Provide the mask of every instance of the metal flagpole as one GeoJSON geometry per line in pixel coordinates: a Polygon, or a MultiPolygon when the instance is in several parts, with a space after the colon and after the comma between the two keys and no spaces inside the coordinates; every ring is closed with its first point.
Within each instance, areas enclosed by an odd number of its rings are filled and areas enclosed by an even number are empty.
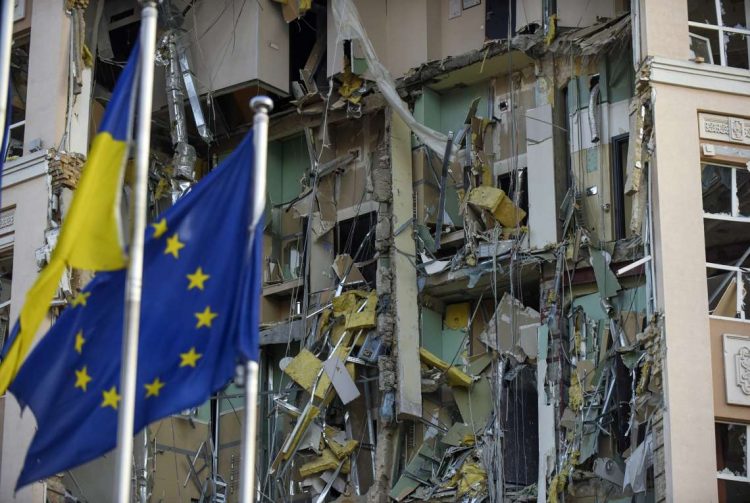
{"type": "Polygon", "coordinates": [[[137,361],[142,283],[144,237],[146,225],[147,197],[147,184],[149,160],[155,45],[157,22],[156,1],[143,1],[141,16],[140,53],[137,120],[136,180],[134,189],[133,222],[125,298],[125,317],[123,333],[122,360],[120,385],[122,398],[119,406],[116,469],[113,502],[130,503],[133,448],[137,361]]]}
{"type": "MultiPolygon", "coordinates": [[[[258,362],[250,360],[244,366],[244,379],[246,397],[245,402],[245,421],[243,427],[240,484],[241,482],[240,503],[250,503],[256,501],[255,494],[255,468],[257,429],[259,370],[258,362]]],[[[257,96],[251,100],[250,104],[255,113],[253,122],[254,160],[255,175],[254,180],[253,219],[251,236],[255,236],[254,229],[265,209],[266,171],[269,113],[273,107],[273,101],[268,96],[257,96]]]]}
{"type": "MultiPolygon", "coordinates": [[[[12,40],[14,9],[14,0],[3,0],[0,23],[3,23],[0,27],[0,145],[4,145],[5,135],[7,132],[5,127],[7,114],[12,112],[7,109],[10,75],[10,63],[12,40]]],[[[1,166],[5,159],[0,159],[1,166]]]]}

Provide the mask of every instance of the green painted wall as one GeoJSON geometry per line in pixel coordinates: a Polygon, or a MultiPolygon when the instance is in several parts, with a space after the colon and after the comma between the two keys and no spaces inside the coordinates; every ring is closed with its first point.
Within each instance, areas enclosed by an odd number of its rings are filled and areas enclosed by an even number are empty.
{"type": "MultiPolygon", "coordinates": [[[[477,97],[481,98],[477,109],[477,116],[487,116],[487,105],[488,85],[486,81],[463,88],[455,88],[444,94],[440,94],[426,87],[422,89],[422,93],[415,103],[414,116],[420,123],[446,134],[450,131],[457,133],[464,125],[469,108],[473,100],[477,97]]],[[[446,211],[455,225],[462,225],[463,221],[459,213],[458,195],[455,187],[448,187],[446,202],[446,211]]]]}
{"type": "Polygon", "coordinates": [[[456,132],[464,126],[468,110],[471,103],[475,98],[480,97],[476,115],[484,117],[487,115],[487,110],[488,82],[480,82],[480,83],[462,88],[454,88],[450,92],[440,96],[440,123],[439,130],[446,134],[451,130],[456,132]]]}
{"type": "Polygon", "coordinates": [[[445,361],[457,365],[461,363],[460,353],[463,348],[463,344],[466,337],[465,329],[455,330],[443,327],[443,320],[441,314],[424,307],[421,310],[421,333],[422,339],[421,346],[445,361]]]}
{"type": "Polygon", "coordinates": [[[299,194],[301,187],[299,182],[310,164],[304,136],[299,135],[270,142],[268,148],[267,189],[271,205],[278,205],[290,201],[299,194]]]}
{"type": "Polygon", "coordinates": [[[436,129],[440,129],[440,117],[441,97],[435,92],[426,87],[422,89],[422,95],[416,100],[414,110],[414,115],[417,121],[431,128],[436,129]]]}

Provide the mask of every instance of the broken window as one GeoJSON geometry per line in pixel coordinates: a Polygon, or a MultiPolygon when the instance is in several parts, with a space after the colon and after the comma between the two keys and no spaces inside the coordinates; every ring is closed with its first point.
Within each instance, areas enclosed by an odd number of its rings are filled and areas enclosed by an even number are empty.
{"type": "Polygon", "coordinates": [[[690,47],[694,61],[699,58],[704,62],[739,68],[749,68],[748,52],[750,32],[747,21],[750,13],[750,0],[715,0],[711,2],[696,0],[688,0],[688,9],[690,40],[690,47]]]}
{"type": "Polygon", "coordinates": [[[702,181],[704,220],[704,232],[707,268],[707,278],[709,311],[712,315],[744,319],[750,318],[748,311],[749,306],[745,302],[750,284],[750,212],[750,174],[745,170],[713,164],[703,164],[702,169],[702,181]]]}
{"type": "Polygon", "coordinates": [[[29,50],[29,35],[15,39],[11,54],[11,73],[10,78],[11,106],[8,112],[11,114],[9,130],[10,136],[8,146],[7,158],[12,159],[23,156],[23,150],[25,122],[26,97],[28,74],[29,50]]]}
{"type": "Polygon", "coordinates": [[[336,251],[336,258],[332,267],[340,280],[346,279],[346,285],[353,285],[358,284],[360,288],[365,283],[371,286],[375,285],[376,264],[375,257],[375,246],[374,232],[370,231],[375,228],[377,221],[377,213],[372,212],[339,222],[334,229],[334,247],[336,251]]]}
{"type": "Polygon", "coordinates": [[[748,478],[748,446],[747,442],[748,436],[747,425],[723,423],[715,423],[715,430],[717,461],[717,474],[720,503],[736,503],[750,501],[750,478],[748,478]]]}
{"type": "Polygon", "coordinates": [[[508,2],[504,0],[487,0],[486,5],[486,14],[485,35],[487,39],[505,39],[513,36],[514,27],[516,26],[516,2],[508,2]]]}

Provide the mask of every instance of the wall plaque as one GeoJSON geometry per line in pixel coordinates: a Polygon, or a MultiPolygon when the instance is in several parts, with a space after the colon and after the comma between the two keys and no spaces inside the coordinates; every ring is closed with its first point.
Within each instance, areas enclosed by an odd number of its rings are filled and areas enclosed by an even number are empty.
{"type": "Polygon", "coordinates": [[[701,138],[726,142],[750,145],[750,120],[742,118],[717,115],[703,113],[699,113],[699,129],[701,138]]]}
{"type": "Polygon", "coordinates": [[[723,334],[724,367],[727,402],[729,404],[750,406],[750,337],[730,334],[723,334]]]}

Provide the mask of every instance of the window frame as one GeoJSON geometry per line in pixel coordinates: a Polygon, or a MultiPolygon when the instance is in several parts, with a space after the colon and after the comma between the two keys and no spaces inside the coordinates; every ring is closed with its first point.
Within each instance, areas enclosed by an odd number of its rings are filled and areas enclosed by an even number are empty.
{"type": "MultiPolygon", "coordinates": [[[[702,158],[700,163],[701,169],[707,165],[731,170],[731,203],[730,214],[720,213],[713,213],[703,212],[703,216],[704,220],[720,220],[748,224],[750,227],[750,216],[743,216],[739,215],[739,198],[737,188],[737,172],[741,167],[727,163],[716,162],[710,159],[702,158]]],[[[708,269],[715,269],[733,273],[735,278],[736,285],[735,302],[737,316],[731,318],[712,314],[709,307],[709,316],[718,318],[729,319],[746,322],[750,321],[744,308],[744,300],[747,293],[745,288],[744,275],[750,275],[750,268],[746,267],[729,265],[705,261],[706,273],[708,278],[708,269]]]]}
{"type": "MultiPolygon", "coordinates": [[[[727,57],[725,44],[723,43],[724,37],[724,32],[740,34],[745,35],[748,48],[748,67],[750,67],[750,29],[746,28],[736,28],[723,25],[721,2],[723,0],[714,0],[716,12],[716,25],[688,20],[688,26],[698,28],[716,31],[718,32],[720,63],[721,66],[727,66],[727,57]]],[[[750,25],[750,0],[744,0],[745,8],[746,24],[750,25]]],[[[714,60],[713,64],[717,64],[714,60]]]]}
{"type": "Polygon", "coordinates": [[[745,267],[735,266],[706,262],[706,269],[716,269],[734,273],[735,277],[736,285],[735,301],[736,311],[740,317],[731,318],[729,319],[748,321],[744,307],[745,302],[744,301],[746,295],[743,275],[750,275],[750,270],[745,267]]]}
{"type": "Polygon", "coordinates": [[[750,223],[750,216],[743,216],[739,214],[739,197],[737,191],[737,169],[747,169],[732,165],[701,160],[701,168],[706,165],[727,169],[731,170],[731,205],[730,214],[720,213],[713,213],[703,212],[704,219],[709,219],[722,220],[743,223],[750,223]]]}

